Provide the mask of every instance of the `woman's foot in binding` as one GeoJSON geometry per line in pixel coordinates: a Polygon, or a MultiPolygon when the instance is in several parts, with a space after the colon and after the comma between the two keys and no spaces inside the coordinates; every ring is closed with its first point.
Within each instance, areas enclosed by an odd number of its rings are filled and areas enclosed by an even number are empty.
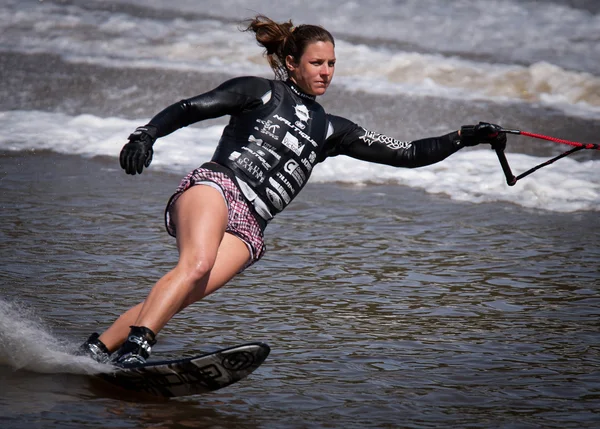
{"type": "Polygon", "coordinates": [[[152,346],[156,343],[155,335],[153,331],[148,328],[142,326],[142,327],[131,326],[131,330],[127,339],[115,353],[111,361],[112,364],[123,367],[144,364],[150,356],[152,346]]]}
{"type": "Polygon", "coordinates": [[[88,356],[100,363],[106,364],[110,362],[110,353],[108,349],[104,343],[99,340],[99,334],[93,333],[79,348],[77,354],[84,356],[88,356]]]}

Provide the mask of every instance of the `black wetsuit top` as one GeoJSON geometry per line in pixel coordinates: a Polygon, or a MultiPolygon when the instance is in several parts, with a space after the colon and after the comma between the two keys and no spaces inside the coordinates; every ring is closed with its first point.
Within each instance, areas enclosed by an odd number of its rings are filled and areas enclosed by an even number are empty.
{"type": "Polygon", "coordinates": [[[414,168],[435,163],[444,159],[462,147],[457,131],[443,136],[405,142],[366,129],[344,118],[326,113],[314,97],[304,93],[290,81],[286,82],[255,77],[239,77],[225,82],[215,89],[206,93],[171,105],[155,116],[148,124],[157,128],[157,136],[162,137],[178,129],[202,120],[230,115],[230,122],[225,128],[215,152],[212,161],[231,170],[247,199],[252,203],[258,214],[268,221],[277,213],[284,209],[305,185],[315,165],[330,156],[345,155],[367,161],[394,166],[414,168]]]}

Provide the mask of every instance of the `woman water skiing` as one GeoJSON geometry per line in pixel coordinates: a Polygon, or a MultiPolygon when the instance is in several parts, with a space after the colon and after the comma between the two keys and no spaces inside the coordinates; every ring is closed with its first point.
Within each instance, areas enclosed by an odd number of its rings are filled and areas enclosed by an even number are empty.
{"type": "Polygon", "coordinates": [[[120,155],[121,166],[129,175],[141,174],[151,163],[155,140],[198,121],[229,115],[230,120],[224,131],[211,160],[187,175],[167,204],[165,219],[168,233],[176,238],[179,255],[178,264],[156,283],[145,300],[123,314],[102,335],[94,334],[81,346],[81,351],[99,361],[126,366],[145,362],[156,340],[156,335],[175,314],[223,286],[237,274],[260,259],[265,251],[263,232],[269,221],[292,201],[307,182],[315,165],[332,156],[345,155],[370,162],[412,168],[433,164],[442,160],[464,147],[485,142],[502,149],[507,139],[495,124],[481,123],[440,136],[405,142],[366,129],[347,119],[326,113],[315,98],[325,93],[332,80],[336,63],[334,37],[322,27],[311,25],[293,26],[292,22],[278,23],[260,14],[250,21],[246,30],[254,33],[259,45],[265,48],[269,63],[275,74],[274,80],[256,77],[241,77],[228,80],[213,90],[169,106],[131,134],[120,155]]]}

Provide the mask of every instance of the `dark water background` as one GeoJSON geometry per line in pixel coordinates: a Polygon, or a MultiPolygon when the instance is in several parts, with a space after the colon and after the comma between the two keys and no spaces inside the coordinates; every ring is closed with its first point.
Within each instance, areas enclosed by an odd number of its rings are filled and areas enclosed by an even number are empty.
{"type": "MultiPolygon", "coordinates": [[[[87,375],[89,367],[67,355],[93,331],[101,331],[126,309],[143,299],[154,282],[178,260],[174,240],[165,233],[162,219],[165,202],[187,172],[154,167],[134,178],[121,172],[115,154],[90,158],[71,154],[74,146],[92,144],[86,139],[55,142],[55,150],[36,150],[55,118],[91,114],[100,128],[123,118],[148,118],[170,103],[209,90],[229,76],[223,73],[158,68],[112,67],[105,62],[74,62],[55,52],[14,50],[0,41],[0,122],[7,128],[6,112],[27,111],[36,141],[29,147],[20,135],[0,134],[0,429],[51,428],[397,428],[600,428],[600,233],[597,210],[558,212],[505,202],[476,203],[477,194],[459,202],[457,182],[448,183],[454,199],[392,182],[355,186],[334,181],[309,183],[297,200],[271,223],[266,232],[267,252],[263,260],[221,290],[175,317],[160,334],[154,357],[177,357],[251,341],[266,341],[273,350],[268,360],[251,377],[214,394],[166,401],[152,400],[109,388],[87,375]],[[37,115],[56,114],[36,122],[37,115]]],[[[392,95],[350,91],[333,86],[321,102],[330,111],[402,139],[448,132],[448,126],[488,118],[505,125],[581,141],[598,142],[600,122],[589,116],[569,116],[545,105],[400,94],[392,95]]],[[[62,30],[75,21],[76,1],[45,2],[65,11],[64,27],[49,35],[81,56],[96,34],[85,13],[73,34],[62,30]]],[[[187,15],[175,7],[164,14],[139,3],[123,10],[150,27],[172,19],[185,23],[187,15]]],[[[507,151],[544,157],[562,152],[563,147],[513,138],[507,151]]],[[[585,50],[595,34],[580,35],[581,70],[597,70],[593,49],[585,50]]],[[[598,14],[597,1],[543,2],[573,5],[590,14],[598,14]]],[[[85,3],[91,11],[118,10],[117,1],[85,3]]],[[[126,30],[113,40],[121,55],[128,35],[126,30]]],[[[586,151],[574,157],[580,161],[599,159],[596,152],[586,151]]],[[[15,27],[10,34],[27,39],[31,29],[15,27]]],[[[510,12],[511,2],[490,0],[492,4],[510,12]]],[[[546,24],[541,5],[533,24],[546,24]]],[[[506,47],[497,33],[489,33],[490,41],[506,47]]],[[[569,60],[548,48],[548,57],[569,60]]],[[[547,187],[548,199],[562,191],[547,187]]],[[[531,52],[544,59],[545,50],[531,52]]],[[[22,4],[10,0],[13,11],[22,4]]],[[[484,183],[488,173],[478,170],[484,183]]]]}
{"type": "MultiPolygon", "coordinates": [[[[42,373],[1,366],[0,414],[3,428],[48,427],[292,427],[593,427],[599,425],[598,404],[600,398],[598,332],[598,235],[595,213],[566,214],[544,213],[498,204],[470,205],[396,186],[353,187],[333,184],[308,186],[301,199],[266,230],[269,250],[263,261],[215,294],[176,317],[161,334],[155,354],[167,358],[253,340],[267,341],[274,349],[266,364],[248,379],[213,395],[165,402],[144,400],[97,387],[87,375],[42,373]]],[[[23,323],[51,333],[56,342],[74,346],[91,332],[107,326],[119,313],[142,298],[150,285],[177,260],[173,241],[164,234],[160,220],[166,197],[179,180],[178,176],[150,172],[133,180],[119,175],[112,159],[86,159],[50,153],[2,153],[2,182],[2,299],[17,308],[23,323]]],[[[34,331],[21,339],[25,345],[41,333],[34,331]]]]}

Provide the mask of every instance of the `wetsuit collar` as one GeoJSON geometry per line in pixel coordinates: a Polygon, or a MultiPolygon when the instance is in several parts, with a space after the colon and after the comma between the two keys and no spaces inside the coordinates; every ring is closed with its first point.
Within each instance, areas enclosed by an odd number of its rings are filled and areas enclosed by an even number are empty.
{"type": "Polygon", "coordinates": [[[316,96],[311,95],[307,94],[303,91],[293,82],[289,79],[288,78],[285,82],[292,90],[295,94],[303,98],[305,98],[311,100],[316,100],[316,96]]]}

